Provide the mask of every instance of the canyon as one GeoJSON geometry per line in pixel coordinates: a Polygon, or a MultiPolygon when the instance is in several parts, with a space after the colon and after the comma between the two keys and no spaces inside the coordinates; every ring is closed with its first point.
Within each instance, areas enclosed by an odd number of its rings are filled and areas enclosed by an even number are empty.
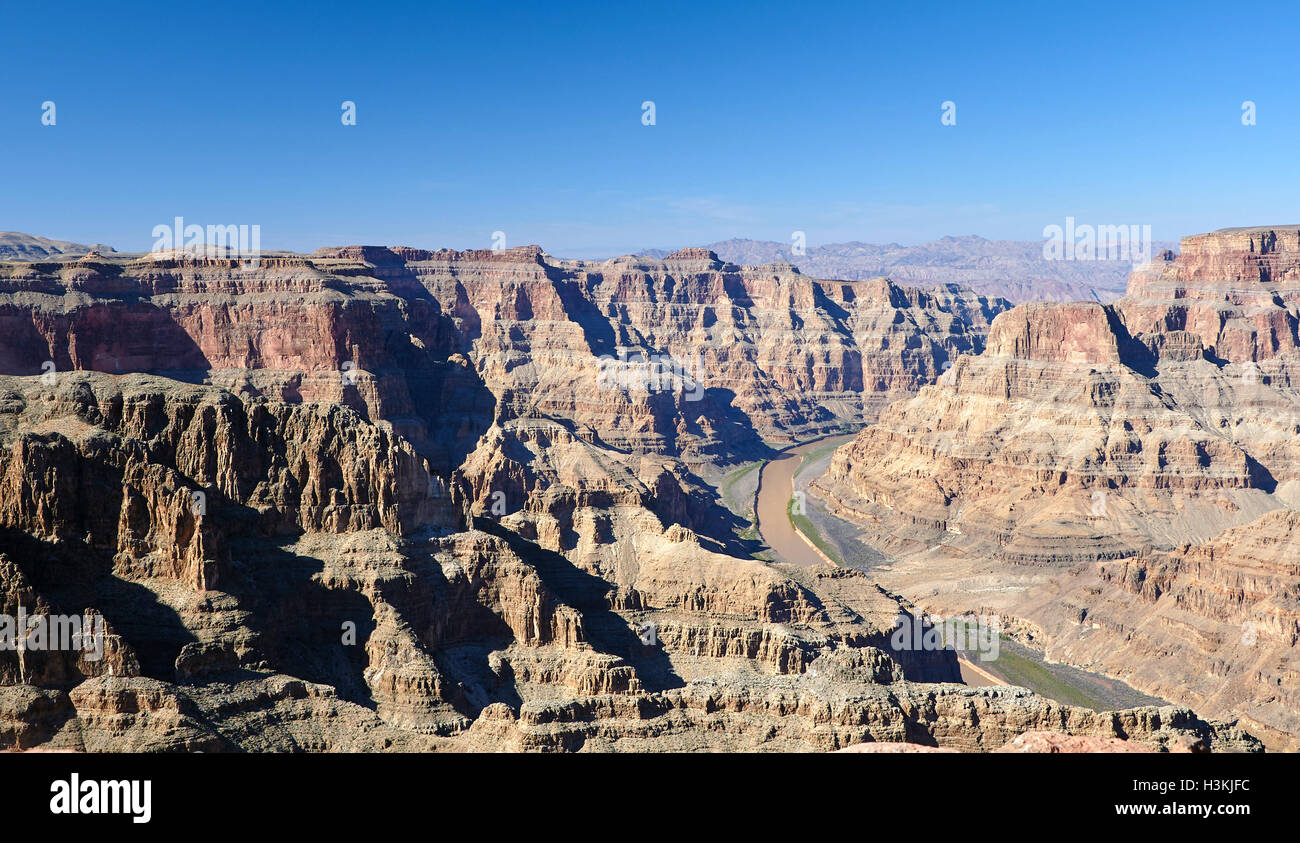
{"type": "Polygon", "coordinates": [[[1253,233],[1209,236],[1137,275],[1117,305],[1019,306],[954,285],[908,288],[884,278],[832,281],[808,277],[786,262],[737,266],[702,248],[597,262],[557,260],[535,246],[477,251],[351,246],[263,256],[258,264],[178,253],[50,255],[0,265],[0,612],[101,613],[109,632],[102,661],[73,652],[0,652],[0,747],[104,751],[501,751],[832,750],[872,741],[991,751],[1037,730],[1161,749],[1255,750],[1290,727],[1285,693],[1250,709],[1294,634],[1294,566],[1275,552],[1291,535],[1287,367],[1295,341],[1294,247],[1272,241],[1263,261],[1253,233]],[[966,608],[972,593],[1063,658],[1125,676],[1136,647],[1202,646],[1206,668],[1243,676],[1241,692],[1172,691],[1176,668],[1152,657],[1153,677],[1128,680],[1194,703],[1099,712],[1056,703],[1019,687],[963,687],[952,651],[896,651],[887,641],[897,619],[925,606],[966,608]],[[861,429],[816,487],[894,561],[881,572],[762,561],[744,518],[719,502],[719,477],[797,442],[861,429]],[[1257,625],[1253,667],[1237,667],[1222,632],[1240,617],[1257,625]],[[1100,490],[1118,524],[1079,521],[1100,490]],[[1101,632],[1067,652],[1080,611],[1101,632]],[[1271,537],[1243,543],[1227,531],[1260,520],[1271,537]],[[1134,624],[1151,624],[1151,640],[1114,644],[1134,624]],[[1206,284],[1234,271],[1237,300],[1206,284]],[[1236,371],[1248,362],[1260,368],[1248,394],[1236,371]]]}
{"type": "Polygon", "coordinates": [[[1032,303],[1001,314],[992,322],[984,354],[960,356],[935,384],[890,407],[836,456],[816,486],[827,506],[861,527],[866,541],[891,557],[871,574],[883,586],[934,612],[995,612],[1011,623],[1016,637],[1045,651],[1048,658],[1118,677],[1138,689],[1237,722],[1275,748],[1295,749],[1300,727],[1295,648],[1300,631],[1300,572],[1296,560],[1295,508],[1300,499],[1300,395],[1296,388],[1300,359],[1300,228],[1268,227],[1226,230],[1183,238],[1179,255],[1167,252],[1133,274],[1126,296],[1113,303],[1032,303]]]}

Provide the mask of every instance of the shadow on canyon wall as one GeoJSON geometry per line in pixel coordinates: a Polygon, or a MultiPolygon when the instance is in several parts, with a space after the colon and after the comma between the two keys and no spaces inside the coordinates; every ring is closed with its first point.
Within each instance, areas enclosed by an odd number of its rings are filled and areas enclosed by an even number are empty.
{"type": "Polygon", "coordinates": [[[10,305],[0,308],[0,335],[6,339],[0,346],[0,374],[29,376],[78,370],[103,372],[111,374],[176,372],[182,376],[177,379],[192,381],[211,366],[195,340],[175,321],[170,312],[137,297],[90,304],[64,313],[45,316],[39,325],[31,309],[10,305]]]}
{"type": "MultiPolygon", "coordinates": [[[[113,575],[113,551],[98,542],[93,546],[78,540],[44,541],[18,529],[7,527],[0,529],[0,552],[11,560],[35,593],[48,602],[51,614],[79,615],[91,608],[103,615],[113,633],[122,636],[135,654],[143,675],[166,681],[174,681],[176,660],[184,646],[197,640],[174,609],[162,603],[151,590],[113,575]]],[[[66,688],[79,683],[84,677],[75,671],[76,653],[31,651],[26,655],[28,680],[34,684],[66,688]],[[32,660],[45,663],[42,679],[32,682],[32,660]]],[[[28,613],[35,612],[35,606],[25,602],[28,613]]],[[[13,653],[2,653],[0,657],[13,657],[13,653]]]]}
{"type": "Polygon", "coordinates": [[[615,587],[604,580],[580,569],[563,556],[526,540],[489,519],[476,518],[473,526],[501,539],[518,555],[534,567],[546,588],[559,600],[581,612],[589,644],[598,651],[620,657],[633,666],[647,691],[655,692],[683,686],[684,682],[676,673],[666,653],[659,647],[646,646],[623,618],[612,610],[609,596],[615,587]]]}

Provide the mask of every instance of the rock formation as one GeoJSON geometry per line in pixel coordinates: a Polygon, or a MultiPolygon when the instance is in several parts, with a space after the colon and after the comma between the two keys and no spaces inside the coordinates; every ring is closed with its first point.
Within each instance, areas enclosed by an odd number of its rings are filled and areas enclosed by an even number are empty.
{"type": "Polygon", "coordinates": [[[930,610],[994,612],[1014,621],[1019,633],[1057,659],[1119,677],[1139,689],[1195,707],[1202,714],[1241,721],[1276,747],[1294,747],[1300,731],[1300,690],[1294,660],[1300,609],[1294,507],[1300,503],[1300,348],[1300,229],[1232,229],[1183,239],[1180,255],[1166,254],[1134,274],[1126,297],[1112,304],[1029,304],[996,317],[983,355],[960,357],[937,383],[892,406],[838,454],[818,485],[829,507],[862,524],[869,541],[896,558],[875,574],[882,583],[930,610]]]}
{"type": "MultiPolygon", "coordinates": [[[[832,282],[806,278],[787,265],[736,267],[703,250],[598,263],[555,261],[534,247],[489,253],[346,246],[313,254],[264,256],[255,267],[226,258],[101,256],[0,266],[0,522],[0,613],[97,614],[105,618],[102,658],[67,650],[0,651],[0,746],[91,750],[495,750],[834,749],[865,741],[901,741],[988,751],[1032,729],[1141,741],[1156,749],[1195,739],[1214,749],[1258,749],[1249,733],[1172,706],[1100,713],[1055,704],[1019,688],[962,688],[952,651],[894,651],[888,636],[904,606],[863,574],[837,568],[797,569],[756,561],[700,473],[769,453],[769,444],[856,425],[931,381],[955,359],[969,367],[1003,304],[954,288],[911,290],[886,281],[832,282]]],[[[1248,466],[1234,490],[1248,503],[1259,481],[1248,466]]],[[[1224,472],[1234,471],[1236,452],[1223,451],[1224,472]]],[[[1048,340],[1030,330],[1030,351],[1048,340]]]]}

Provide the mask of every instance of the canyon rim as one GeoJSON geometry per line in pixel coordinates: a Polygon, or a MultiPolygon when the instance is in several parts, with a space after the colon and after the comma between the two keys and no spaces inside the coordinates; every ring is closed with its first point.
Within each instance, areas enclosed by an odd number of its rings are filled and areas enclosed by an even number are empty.
{"type": "Polygon", "coordinates": [[[134,255],[95,250],[0,264],[3,505],[0,509],[0,610],[103,615],[108,633],[104,659],[28,648],[0,652],[0,734],[8,747],[86,750],[833,750],[868,742],[993,751],[1030,732],[1126,741],[1155,750],[1293,748],[1296,607],[1294,453],[1300,228],[1260,228],[1196,235],[1137,271],[1117,303],[1011,305],[959,287],[811,279],[787,263],[737,267],[705,249],[594,262],[555,259],[536,246],[476,251],[354,246],[263,256],[254,268],[236,258],[180,251],[134,255]],[[901,619],[919,626],[969,612],[998,618],[1002,633],[1063,663],[1126,682],[1150,701],[1125,707],[1075,705],[1007,682],[967,684],[957,649],[893,644],[901,619]],[[852,526],[871,557],[845,552],[832,536],[820,565],[791,565],[765,546],[751,507],[756,470],[789,444],[852,432],[806,489],[821,518],[852,526]]]}

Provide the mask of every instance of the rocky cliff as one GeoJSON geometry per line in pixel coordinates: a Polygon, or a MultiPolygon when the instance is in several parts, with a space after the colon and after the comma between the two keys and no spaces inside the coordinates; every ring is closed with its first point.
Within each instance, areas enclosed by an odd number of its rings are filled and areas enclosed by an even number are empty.
{"type": "Polygon", "coordinates": [[[11,340],[0,353],[0,372],[19,375],[56,371],[148,372],[203,379],[270,400],[344,402],[368,418],[387,420],[450,471],[489,423],[502,417],[537,416],[566,418],[589,437],[637,451],[727,460],[762,448],[762,440],[786,441],[870,419],[880,407],[931,380],[953,356],[979,351],[990,320],[1008,305],[951,286],[928,291],[898,287],[887,281],[829,282],[804,277],[786,263],[746,268],[723,263],[705,250],[684,250],[661,261],[627,258],[595,264],[552,260],[536,247],[470,252],[348,247],[302,256],[265,257],[255,269],[234,260],[160,256],[9,264],[0,269],[0,328],[11,340]]]}
{"type": "Polygon", "coordinates": [[[888,638],[903,605],[862,574],[833,568],[804,570],[756,561],[698,471],[768,453],[768,443],[858,424],[983,348],[990,322],[1005,307],[951,287],[922,292],[881,280],[849,283],[808,279],[787,266],[734,267],[701,250],[596,264],[556,261],[535,248],[480,253],[347,246],[307,256],[266,256],[256,268],[223,258],[121,257],[0,265],[0,501],[0,598],[4,613],[97,614],[104,618],[103,651],[0,650],[0,745],[98,750],[476,750],[833,749],[872,739],[992,750],[1028,729],[1130,739],[1158,749],[1188,738],[1222,750],[1258,748],[1242,730],[1174,707],[1097,714],[1055,704],[1019,689],[963,689],[952,651],[896,651],[888,638]]]}
{"type": "Polygon", "coordinates": [[[926,606],[949,612],[976,609],[1015,618],[1049,657],[1096,669],[1218,717],[1242,718],[1278,746],[1294,746],[1299,727],[1294,656],[1297,614],[1293,508],[1300,502],[1300,404],[1296,319],[1300,311],[1300,230],[1234,229],[1184,239],[1178,257],[1168,254],[1134,274],[1126,297],[1113,304],[1027,304],[996,317],[983,355],[960,357],[937,383],[892,406],[837,455],[818,487],[832,508],[861,524],[872,543],[898,557],[879,580],[926,606]]]}

